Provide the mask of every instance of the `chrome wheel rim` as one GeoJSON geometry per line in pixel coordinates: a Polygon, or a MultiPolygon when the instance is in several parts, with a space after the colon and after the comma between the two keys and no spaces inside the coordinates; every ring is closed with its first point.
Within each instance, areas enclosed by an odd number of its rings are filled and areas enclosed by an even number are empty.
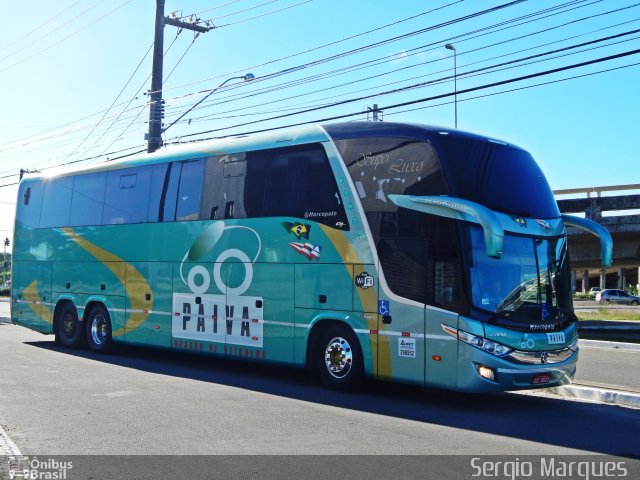
{"type": "Polygon", "coordinates": [[[107,325],[105,317],[99,314],[92,318],[91,329],[91,336],[94,344],[99,345],[103,344],[105,340],[107,333],[107,325]]]}
{"type": "Polygon", "coordinates": [[[325,351],[324,358],[326,367],[331,376],[340,379],[347,376],[352,367],[353,356],[352,355],[352,349],[347,340],[342,337],[335,337],[329,341],[325,351]]]}

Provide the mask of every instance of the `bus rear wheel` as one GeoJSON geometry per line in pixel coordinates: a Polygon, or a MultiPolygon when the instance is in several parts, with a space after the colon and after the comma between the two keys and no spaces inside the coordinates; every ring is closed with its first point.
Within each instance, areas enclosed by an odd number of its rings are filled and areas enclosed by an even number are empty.
{"type": "Polygon", "coordinates": [[[317,371],[324,386],[333,390],[351,392],[358,390],[362,386],[364,379],[363,358],[361,349],[357,338],[351,329],[341,325],[335,325],[325,330],[320,336],[315,357],[317,371]]]}
{"type": "Polygon", "coordinates": [[[83,334],[82,327],[80,323],[75,305],[70,302],[66,302],[60,309],[57,316],[55,337],[56,335],[56,342],[61,344],[66,347],[71,348],[75,348],[80,347],[83,340],[83,334]]]}
{"type": "Polygon", "coordinates": [[[112,334],[110,317],[106,308],[101,305],[96,305],[91,310],[86,320],[86,331],[87,343],[92,351],[100,353],[106,353],[111,350],[112,344],[112,334]]]}

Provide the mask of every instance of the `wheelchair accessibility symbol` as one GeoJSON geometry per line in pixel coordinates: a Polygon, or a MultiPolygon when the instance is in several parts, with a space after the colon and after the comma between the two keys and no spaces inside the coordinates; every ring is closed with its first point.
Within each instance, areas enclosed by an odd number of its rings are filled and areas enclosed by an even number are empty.
{"type": "Polygon", "coordinates": [[[381,315],[389,315],[390,313],[390,308],[389,301],[385,300],[379,300],[378,303],[378,313],[381,315]]]}

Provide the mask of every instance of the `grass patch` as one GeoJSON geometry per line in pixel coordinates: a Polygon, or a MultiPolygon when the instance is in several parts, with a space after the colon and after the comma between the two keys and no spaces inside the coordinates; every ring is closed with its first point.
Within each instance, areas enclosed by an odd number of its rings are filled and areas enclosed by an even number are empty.
{"type": "Polygon", "coordinates": [[[595,310],[587,311],[576,310],[575,313],[579,320],[615,320],[636,321],[640,322],[640,311],[636,310],[637,311],[622,310],[610,309],[603,307],[599,307],[595,310]]]}

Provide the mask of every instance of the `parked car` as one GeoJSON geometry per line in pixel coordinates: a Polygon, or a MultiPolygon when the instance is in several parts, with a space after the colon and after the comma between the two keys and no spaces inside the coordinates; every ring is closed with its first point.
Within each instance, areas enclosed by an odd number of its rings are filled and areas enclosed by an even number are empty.
{"type": "Polygon", "coordinates": [[[603,290],[599,287],[591,287],[588,292],[589,296],[595,298],[598,292],[600,292],[603,290]]]}
{"type": "Polygon", "coordinates": [[[603,303],[617,303],[635,305],[640,305],[640,297],[634,296],[622,290],[614,289],[606,289],[596,294],[596,301],[603,303]]]}

